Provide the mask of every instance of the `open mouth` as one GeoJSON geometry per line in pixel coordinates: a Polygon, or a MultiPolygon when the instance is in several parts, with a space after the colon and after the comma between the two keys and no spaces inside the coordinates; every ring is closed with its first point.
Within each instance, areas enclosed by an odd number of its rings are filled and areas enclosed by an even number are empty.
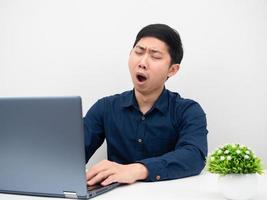
{"type": "Polygon", "coordinates": [[[148,78],[141,74],[139,74],[136,76],[139,82],[143,82],[147,80],[147,79],[148,78]]]}

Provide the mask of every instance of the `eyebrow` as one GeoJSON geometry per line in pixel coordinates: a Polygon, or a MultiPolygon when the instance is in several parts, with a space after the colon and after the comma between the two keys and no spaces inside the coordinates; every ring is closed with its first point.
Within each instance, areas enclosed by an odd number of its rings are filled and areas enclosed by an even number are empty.
{"type": "MultiPolygon", "coordinates": [[[[158,53],[162,54],[162,52],[158,50],[154,49],[150,49],[148,50],[152,53],[158,53]]],[[[139,45],[136,45],[136,47],[142,50],[146,50],[146,48],[139,45]]]]}
{"type": "Polygon", "coordinates": [[[134,47],[141,49],[142,50],[144,50],[147,49],[139,45],[137,45],[134,47]]]}

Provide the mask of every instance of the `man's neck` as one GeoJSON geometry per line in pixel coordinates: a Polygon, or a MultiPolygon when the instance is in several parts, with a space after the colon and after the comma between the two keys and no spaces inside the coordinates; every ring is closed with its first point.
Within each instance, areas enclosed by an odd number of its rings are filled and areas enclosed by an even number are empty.
{"type": "Polygon", "coordinates": [[[155,91],[149,94],[138,92],[140,91],[135,90],[135,95],[140,111],[144,114],[148,112],[154,104],[161,94],[164,88],[164,86],[158,90],[155,91]]]}

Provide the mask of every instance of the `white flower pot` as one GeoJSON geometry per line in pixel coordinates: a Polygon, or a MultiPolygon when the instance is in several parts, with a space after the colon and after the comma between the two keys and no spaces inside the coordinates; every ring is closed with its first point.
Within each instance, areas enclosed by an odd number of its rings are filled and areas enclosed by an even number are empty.
{"type": "Polygon", "coordinates": [[[220,191],[226,199],[237,200],[247,200],[252,198],[256,195],[257,191],[257,189],[258,179],[257,174],[231,174],[223,176],[219,176],[218,181],[218,186],[220,191]]]}

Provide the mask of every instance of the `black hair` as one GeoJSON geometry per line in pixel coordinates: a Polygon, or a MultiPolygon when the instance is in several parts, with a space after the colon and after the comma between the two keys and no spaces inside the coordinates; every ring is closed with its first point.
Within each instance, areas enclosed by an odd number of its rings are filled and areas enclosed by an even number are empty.
{"type": "Polygon", "coordinates": [[[183,57],[183,48],[180,36],[178,32],[174,29],[165,24],[150,24],[141,29],[137,35],[133,47],[135,47],[135,46],[140,39],[144,37],[154,37],[164,42],[168,47],[169,53],[171,57],[171,64],[176,64],[176,63],[180,64],[183,57]]]}

